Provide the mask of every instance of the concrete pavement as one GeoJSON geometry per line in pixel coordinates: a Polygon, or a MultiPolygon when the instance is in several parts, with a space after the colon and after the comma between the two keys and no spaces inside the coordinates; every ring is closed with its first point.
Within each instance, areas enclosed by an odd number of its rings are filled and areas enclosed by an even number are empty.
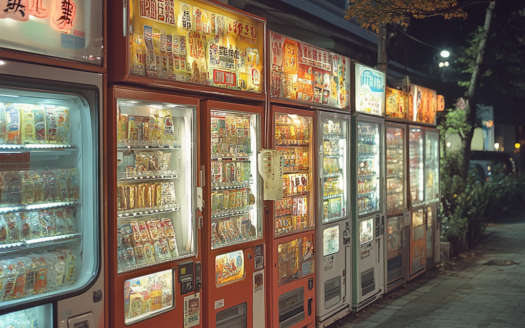
{"type": "Polygon", "coordinates": [[[505,215],[487,228],[488,237],[473,249],[466,252],[443,268],[430,270],[425,275],[401,289],[385,297],[377,303],[357,314],[353,314],[333,324],[330,328],[367,328],[376,327],[385,328],[404,327],[455,328],[480,327],[485,328],[508,327],[525,327],[525,210],[505,215]],[[521,263],[517,265],[483,265],[490,260],[507,260],[521,263]]]}

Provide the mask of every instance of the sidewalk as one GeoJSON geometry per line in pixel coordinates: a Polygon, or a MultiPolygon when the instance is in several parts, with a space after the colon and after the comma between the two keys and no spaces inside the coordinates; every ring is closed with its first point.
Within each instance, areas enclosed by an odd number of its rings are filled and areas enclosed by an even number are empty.
{"type": "Polygon", "coordinates": [[[487,237],[474,249],[468,251],[445,268],[429,270],[422,278],[410,283],[406,287],[387,296],[361,313],[351,315],[333,324],[330,328],[360,328],[379,327],[383,328],[404,327],[444,327],[449,328],[472,327],[525,327],[525,211],[513,213],[495,223],[490,224],[486,231],[487,237]],[[483,265],[492,259],[499,265],[483,265]],[[509,261],[520,263],[516,265],[509,261]]]}

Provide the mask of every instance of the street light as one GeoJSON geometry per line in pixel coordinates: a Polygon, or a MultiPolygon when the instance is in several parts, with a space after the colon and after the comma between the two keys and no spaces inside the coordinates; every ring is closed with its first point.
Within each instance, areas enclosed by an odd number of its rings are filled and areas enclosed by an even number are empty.
{"type": "Polygon", "coordinates": [[[450,52],[446,50],[442,50],[444,51],[441,51],[440,55],[442,56],[440,57],[447,58],[450,56],[450,52]]]}

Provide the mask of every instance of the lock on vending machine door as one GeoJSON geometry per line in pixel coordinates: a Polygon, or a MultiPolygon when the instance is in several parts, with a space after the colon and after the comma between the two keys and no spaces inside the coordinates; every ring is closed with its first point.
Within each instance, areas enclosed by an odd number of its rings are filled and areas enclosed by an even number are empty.
{"type": "Polygon", "coordinates": [[[181,284],[181,295],[187,294],[194,291],[194,274],[193,261],[189,261],[187,262],[181,263],[178,265],[179,273],[179,281],[181,284]]]}

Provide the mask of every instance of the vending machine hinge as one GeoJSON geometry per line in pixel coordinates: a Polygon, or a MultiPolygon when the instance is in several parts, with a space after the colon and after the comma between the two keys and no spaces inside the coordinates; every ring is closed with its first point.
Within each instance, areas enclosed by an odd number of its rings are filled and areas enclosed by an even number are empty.
{"type": "Polygon", "coordinates": [[[198,223],[198,229],[201,229],[203,226],[203,217],[201,216],[199,216],[198,223]]]}

